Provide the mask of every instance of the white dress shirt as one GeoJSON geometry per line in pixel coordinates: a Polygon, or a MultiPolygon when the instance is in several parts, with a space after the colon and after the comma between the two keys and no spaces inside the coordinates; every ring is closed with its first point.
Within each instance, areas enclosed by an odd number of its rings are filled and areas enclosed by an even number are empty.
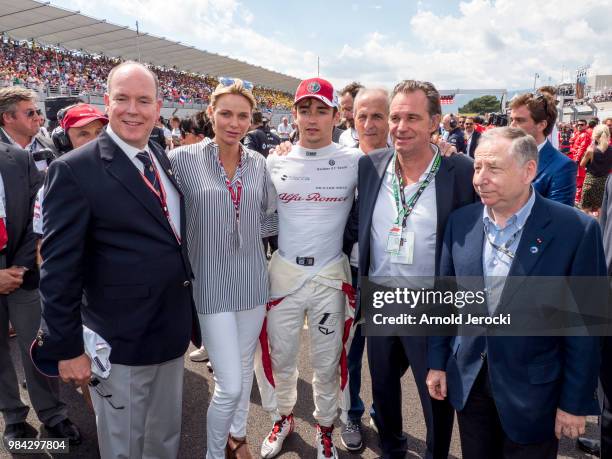
{"type": "Polygon", "coordinates": [[[106,129],[107,133],[112,139],[126,155],[142,175],[144,172],[144,165],[136,156],[139,152],[144,151],[148,152],[154,162],[160,177],[161,183],[166,194],[166,202],[171,223],[177,235],[181,235],[180,206],[180,195],[172,183],[168,178],[164,170],[161,166],[155,155],[151,152],[148,144],[142,151],[128,144],[120,138],[113,131],[109,123],[106,129]]]}

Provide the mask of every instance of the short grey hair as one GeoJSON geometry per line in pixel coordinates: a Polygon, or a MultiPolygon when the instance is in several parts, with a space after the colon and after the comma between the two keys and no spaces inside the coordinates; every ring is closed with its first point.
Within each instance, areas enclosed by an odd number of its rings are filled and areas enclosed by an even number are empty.
{"type": "Polygon", "coordinates": [[[0,89],[0,126],[4,126],[4,114],[9,113],[14,114],[17,103],[24,101],[34,101],[38,98],[36,94],[33,90],[18,86],[12,86],[0,89]]]}
{"type": "Polygon", "coordinates": [[[484,145],[493,143],[499,139],[503,139],[511,142],[510,149],[510,153],[518,159],[523,166],[529,161],[534,160],[537,167],[538,161],[538,151],[537,144],[534,138],[523,130],[519,128],[507,127],[499,127],[485,131],[480,138],[477,149],[484,145]]]}
{"type": "Polygon", "coordinates": [[[115,73],[119,70],[125,67],[131,66],[135,66],[139,67],[143,69],[151,75],[154,81],[155,87],[156,98],[159,99],[160,97],[159,80],[157,76],[150,68],[143,64],[132,60],[128,60],[119,64],[111,69],[107,77],[107,93],[110,94],[111,90],[112,79],[115,73]]]}
{"type": "Polygon", "coordinates": [[[354,99],[353,108],[354,113],[355,113],[359,102],[364,98],[370,95],[380,95],[385,101],[385,105],[386,113],[388,114],[390,110],[390,105],[389,94],[387,90],[383,88],[361,88],[357,93],[354,99]]]}

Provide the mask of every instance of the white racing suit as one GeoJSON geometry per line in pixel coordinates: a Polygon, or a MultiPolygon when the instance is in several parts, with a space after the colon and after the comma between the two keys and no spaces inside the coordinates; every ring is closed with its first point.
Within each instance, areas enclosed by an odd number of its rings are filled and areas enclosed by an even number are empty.
{"type": "Polygon", "coordinates": [[[275,251],[270,263],[271,299],[267,306],[268,312],[262,330],[256,356],[255,371],[261,395],[263,408],[270,413],[274,421],[279,420],[280,416],[292,413],[297,400],[297,358],[300,347],[300,339],[305,317],[307,317],[313,373],[312,383],[315,407],[314,417],[321,426],[332,426],[341,408],[341,419],[346,422],[346,414],[350,406],[348,379],[347,357],[352,337],[355,306],[355,292],[351,285],[350,267],[346,256],[329,264],[313,275],[299,266],[285,260],[275,251]]]}

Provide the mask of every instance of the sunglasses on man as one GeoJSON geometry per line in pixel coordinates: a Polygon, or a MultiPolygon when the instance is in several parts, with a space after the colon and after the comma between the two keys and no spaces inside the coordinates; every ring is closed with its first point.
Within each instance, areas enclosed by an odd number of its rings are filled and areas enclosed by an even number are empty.
{"type": "Polygon", "coordinates": [[[29,109],[24,112],[27,118],[33,118],[35,115],[40,117],[41,115],[42,117],[42,110],[40,109],[35,109],[37,110],[31,109],[29,109]]]}

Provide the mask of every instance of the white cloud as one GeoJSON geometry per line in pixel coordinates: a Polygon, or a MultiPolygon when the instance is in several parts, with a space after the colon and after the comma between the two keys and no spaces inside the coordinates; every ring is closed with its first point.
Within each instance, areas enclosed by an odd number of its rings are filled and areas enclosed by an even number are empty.
{"type": "Polygon", "coordinates": [[[612,31],[607,20],[602,19],[612,7],[612,0],[586,0],[579,2],[572,0],[537,2],[526,0],[472,0],[459,3],[459,14],[453,16],[434,13],[419,1],[417,14],[406,20],[407,36],[399,41],[379,34],[368,34],[358,43],[352,42],[341,47],[334,63],[334,82],[341,85],[353,79],[359,79],[363,82],[391,86],[400,79],[409,78],[427,79],[441,88],[506,88],[510,89],[532,87],[535,72],[541,74],[539,83],[558,82],[564,65],[566,79],[570,68],[573,72],[579,65],[590,64],[592,73],[606,73],[612,70],[609,47],[612,42],[612,31]],[[348,70],[355,73],[353,77],[345,75],[348,70]]]}

